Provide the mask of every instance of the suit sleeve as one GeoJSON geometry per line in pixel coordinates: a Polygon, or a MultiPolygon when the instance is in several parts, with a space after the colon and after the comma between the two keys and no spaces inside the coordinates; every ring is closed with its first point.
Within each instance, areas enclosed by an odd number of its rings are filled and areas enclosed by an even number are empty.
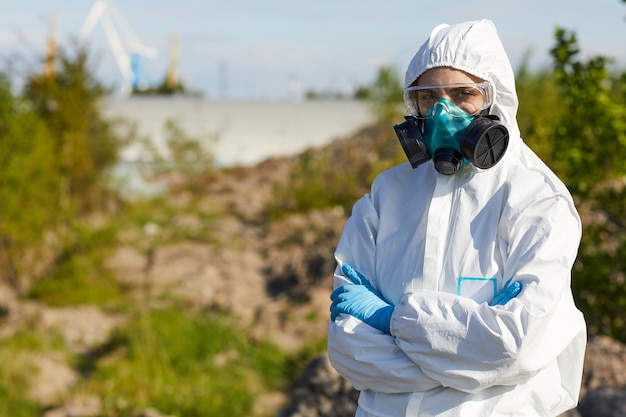
{"type": "MultiPolygon", "coordinates": [[[[410,359],[396,344],[396,339],[377,330],[353,317],[341,314],[335,321],[330,323],[328,335],[328,354],[333,367],[358,390],[369,390],[384,393],[405,393],[428,390],[440,386],[438,382],[425,374],[420,365],[410,359]]],[[[374,276],[375,242],[378,217],[368,194],[355,204],[352,215],[348,220],[336,251],[336,257],[339,264],[345,262],[357,266],[365,276],[374,276]]],[[[349,282],[342,274],[339,266],[334,276],[334,289],[349,282]]]]}
{"type": "Polygon", "coordinates": [[[396,307],[391,322],[391,333],[396,339],[397,346],[429,376],[444,386],[472,393],[497,385],[516,385],[527,381],[539,372],[556,362],[559,368],[561,385],[573,395],[577,395],[586,341],[586,328],[584,319],[574,303],[571,291],[571,270],[580,242],[581,226],[573,205],[567,197],[557,195],[536,201],[523,210],[501,223],[501,235],[506,237],[506,258],[503,275],[522,282],[523,288],[519,295],[504,305],[491,307],[486,303],[479,304],[470,299],[447,293],[424,291],[406,294],[396,307]]]}

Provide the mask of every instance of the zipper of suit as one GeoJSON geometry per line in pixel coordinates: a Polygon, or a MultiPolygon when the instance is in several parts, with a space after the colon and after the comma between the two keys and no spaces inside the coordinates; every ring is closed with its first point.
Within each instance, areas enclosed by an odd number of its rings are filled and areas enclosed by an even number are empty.
{"type": "MultiPolygon", "coordinates": [[[[450,204],[451,206],[449,216],[449,222],[446,234],[446,239],[445,248],[442,255],[443,260],[448,259],[448,253],[450,253],[451,247],[453,244],[453,236],[454,236],[457,224],[460,199],[461,188],[459,184],[462,173],[458,173],[453,176],[453,188],[451,194],[451,200],[450,204]]],[[[440,272],[437,290],[441,290],[441,288],[445,272],[445,264],[443,264],[440,272]]],[[[454,277],[456,280],[458,277],[454,277]]]]}
{"type": "Polygon", "coordinates": [[[424,264],[424,289],[435,290],[439,290],[439,284],[443,271],[445,258],[445,254],[448,248],[449,233],[453,224],[453,207],[456,214],[456,204],[452,204],[457,200],[455,187],[457,179],[455,175],[450,176],[441,174],[437,174],[436,184],[429,208],[426,237],[424,264]]]}

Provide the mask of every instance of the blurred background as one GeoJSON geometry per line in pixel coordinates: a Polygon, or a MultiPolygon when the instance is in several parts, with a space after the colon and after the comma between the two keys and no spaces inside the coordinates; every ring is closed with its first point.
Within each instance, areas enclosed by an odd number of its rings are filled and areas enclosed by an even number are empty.
{"type": "Polygon", "coordinates": [[[379,172],[406,160],[390,126],[403,119],[402,88],[404,68],[435,25],[488,17],[494,21],[515,70],[520,104],[518,116],[523,139],[552,167],[573,193],[586,229],[572,280],[576,300],[587,319],[590,335],[626,343],[626,263],[626,47],[626,2],[618,0],[505,3],[449,1],[417,6],[415,2],[331,1],[183,1],[173,2],[68,0],[59,2],[30,1],[4,5],[0,18],[0,365],[0,416],[261,416],[286,415],[292,391],[310,360],[324,355],[334,249],[350,209],[379,172]]]}
{"type": "Polygon", "coordinates": [[[532,0],[523,4],[495,4],[485,1],[469,3],[455,1],[444,3],[435,2],[419,7],[409,1],[380,2],[347,0],[337,4],[328,0],[314,2],[298,1],[204,1],[190,0],[149,2],[140,0],[99,2],[79,0],[65,0],[53,5],[45,1],[30,0],[19,4],[6,3],[0,21],[0,47],[5,58],[10,57],[21,71],[37,68],[47,49],[50,36],[64,46],[81,39],[88,45],[98,79],[108,85],[127,88],[120,73],[119,61],[129,60],[136,70],[126,82],[140,88],[156,88],[170,74],[188,90],[201,93],[206,99],[255,100],[304,99],[309,92],[352,95],[359,86],[370,83],[379,67],[395,66],[401,71],[436,24],[486,18],[495,22],[514,67],[529,59],[533,68],[549,64],[554,29],[557,25],[577,32],[582,57],[607,55],[625,64],[626,56],[622,41],[625,33],[623,5],[618,1],[604,0],[600,1],[532,0]],[[112,44],[117,36],[120,41],[118,47],[112,44]]]}

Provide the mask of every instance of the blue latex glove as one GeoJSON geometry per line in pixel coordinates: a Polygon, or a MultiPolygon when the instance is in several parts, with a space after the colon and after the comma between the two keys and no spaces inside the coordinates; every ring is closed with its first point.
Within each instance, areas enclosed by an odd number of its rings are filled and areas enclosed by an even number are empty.
{"type": "Polygon", "coordinates": [[[342,271],[347,278],[348,278],[355,284],[363,285],[375,293],[378,297],[383,298],[378,291],[374,289],[366,277],[357,270],[348,264],[344,263],[342,266],[342,271]]]}
{"type": "Polygon", "coordinates": [[[511,279],[509,279],[504,285],[502,289],[494,298],[489,304],[490,306],[499,305],[503,305],[505,304],[520,293],[522,288],[522,284],[516,281],[511,283],[511,279]]]}
{"type": "Polygon", "coordinates": [[[342,269],[343,273],[355,284],[348,284],[338,288],[331,294],[332,303],[330,308],[331,314],[331,320],[334,321],[339,314],[348,314],[385,333],[390,335],[390,320],[394,307],[385,301],[379,293],[374,289],[366,278],[353,268],[346,264],[343,264],[342,269]]]}

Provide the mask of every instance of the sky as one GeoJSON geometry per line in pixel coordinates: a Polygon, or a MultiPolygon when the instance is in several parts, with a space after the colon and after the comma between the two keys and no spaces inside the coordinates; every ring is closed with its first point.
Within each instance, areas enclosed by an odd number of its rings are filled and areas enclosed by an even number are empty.
{"type": "MultiPolygon", "coordinates": [[[[156,85],[164,80],[169,66],[171,39],[179,39],[177,76],[187,88],[202,93],[207,99],[246,100],[278,100],[299,98],[308,90],[352,93],[356,87],[371,83],[382,66],[396,68],[401,78],[410,59],[437,24],[487,18],[494,22],[514,68],[518,68],[526,58],[533,69],[550,65],[549,49],[554,45],[554,29],[560,27],[576,34],[582,58],[601,55],[613,58],[620,68],[626,67],[626,4],[620,0],[539,0],[513,1],[476,0],[470,1],[368,0],[108,0],[119,13],[115,19],[120,34],[131,33],[138,42],[156,52],[156,56],[141,58],[140,77],[146,85],[156,85]]],[[[96,0],[0,0],[0,71],[9,72],[19,86],[21,75],[40,68],[46,45],[52,26],[61,48],[72,50],[96,0]]],[[[99,81],[118,90],[123,79],[100,21],[85,40],[90,52],[90,65],[99,81]]]]}

